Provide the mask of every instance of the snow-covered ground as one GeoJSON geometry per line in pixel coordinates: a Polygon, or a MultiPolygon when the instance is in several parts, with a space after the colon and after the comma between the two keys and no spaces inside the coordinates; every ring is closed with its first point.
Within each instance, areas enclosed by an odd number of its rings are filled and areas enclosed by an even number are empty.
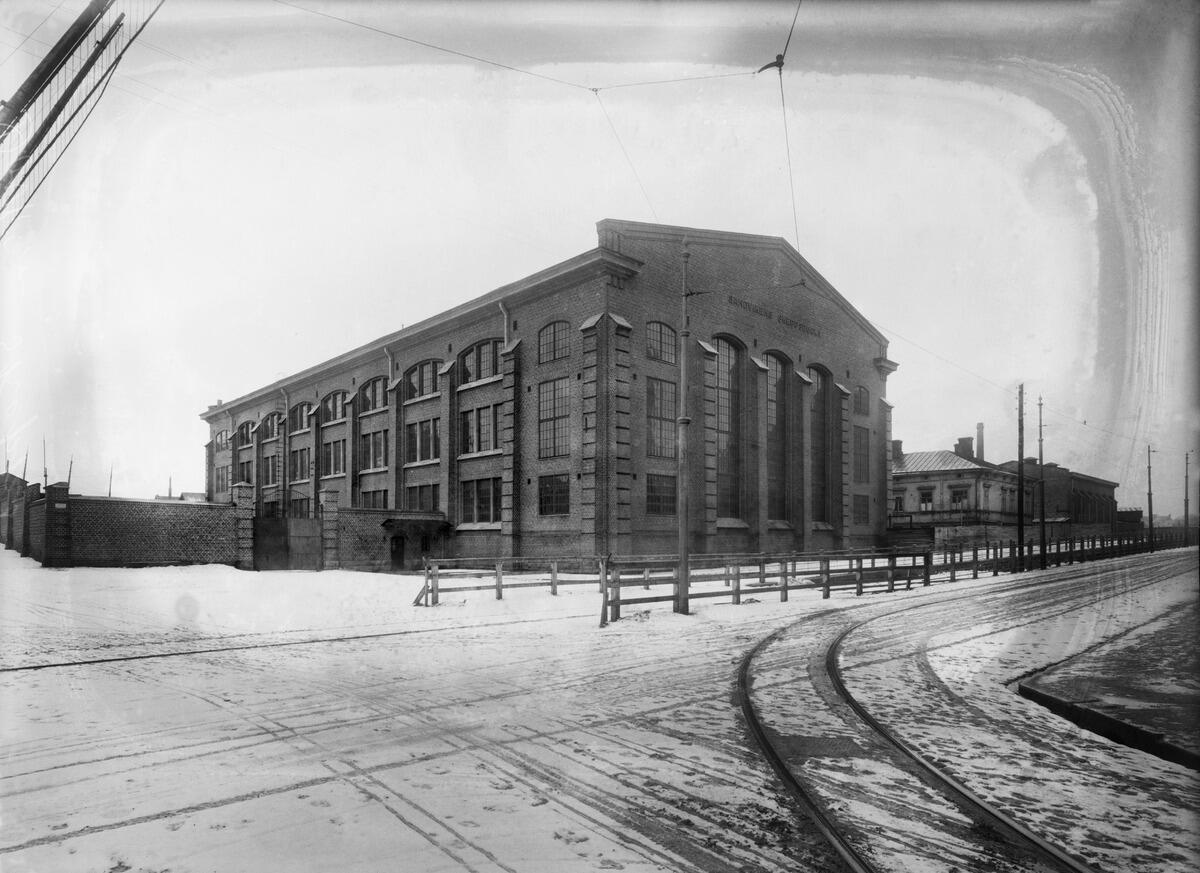
{"type": "Polygon", "coordinates": [[[487,591],[444,596],[438,608],[413,607],[420,577],[341,572],[246,573],[226,567],[48,570],[0,551],[0,871],[338,871],[829,870],[836,864],[824,842],[776,789],[776,780],[748,737],[731,697],[739,660],[759,639],[799,618],[880,610],[992,584],[990,579],[857,599],[847,590],[824,602],[816,591],[793,592],[789,603],[746,589],[742,606],[698,600],[690,617],[627,606],[625,620],[600,630],[597,586],[512,590],[499,602],[487,591]]]}

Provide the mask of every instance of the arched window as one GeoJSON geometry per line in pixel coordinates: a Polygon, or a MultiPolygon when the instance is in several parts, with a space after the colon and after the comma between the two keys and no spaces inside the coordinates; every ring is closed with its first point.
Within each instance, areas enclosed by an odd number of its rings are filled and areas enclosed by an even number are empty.
{"type": "Polygon", "coordinates": [[[555,321],[542,328],[538,336],[538,363],[541,364],[568,357],[570,353],[570,327],[567,321],[555,321]]]}
{"type": "Polygon", "coordinates": [[[775,353],[767,353],[764,358],[767,365],[766,388],[766,435],[767,507],[769,519],[784,520],[788,518],[787,506],[788,480],[788,414],[787,393],[791,363],[784,357],[775,353]]]}
{"type": "Polygon", "coordinates": [[[491,377],[499,373],[499,354],[502,344],[502,340],[496,339],[489,339],[477,343],[465,350],[459,357],[459,384],[466,384],[491,377]]]}
{"type": "Polygon", "coordinates": [[[243,448],[251,445],[253,441],[252,430],[253,426],[251,422],[244,422],[236,429],[234,441],[236,448],[243,448]]]}
{"type": "Polygon", "coordinates": [[[320,406],[320,424],[327,424],[345,418],[346,410],[347,392],[339,390],[331,393],[322,399],[320,406]]]}
{"type": "Polygon", "coordinates": [[[309,422],[312,410],[311,404],[307,402],[302,402],[292,407],[288,415],[288,430],[289,434],[293,434],[305,430],[309,427],[309,422]]]}
{"type": "Polygon", "coordinates": [[[840,509],[834,509],[840,505],[840,464],[836,462],[840,457],[840,413],[838,392],[829,371],[819,366],[811,366],[808,374],[813,381],[810,423],[811,436],[812,520],[819,522],[832,523],[840,519],[840,509]]]}
{"type": "Polygon", "coordinates": [[[718,338],[713,342],[717,352],[716,397],[717,476],[717,513],[719,517],[739,518],[741,514],[741,497],[743,444],[742,435],[744,406],[742,388],[743,383],[744,349],[727,338],[718,338]]]}
{"type": "Polygon", "coordinates": [[[229,449],[229,430],[220,430],[214,434],[213,441],[214,451],[223,451],[229,449]]]}
{"type": "Polygon", "coordinates": [[[260,441],[264,441],[274,439],[279,436],[280,426],[280,417],[278,413],[268,413],[261,421],[258,428],[260,441]]]}
{"type": "Polygon", "coordinates": [[[647,357],[654,360],[659,360],[669,364],[675,364],[677,360],[677,340],[675,330],[665,323],[659,322],[649,322],[647,326],[647,357]]]}
{"type": "Polygon", "coordinates": [[[442,364],[441,360],[430,359],[417,364],[407,370],[403,379],[404,393],[404,400],[410,400],[436,393],[438,389],[438,373],[442,364]]]}
{"type": "Polygon", "coordinates": [[[386,407],[388,402],[386,379],[381,376],[368,381],[360,388],[358,396],[358,411],[360,415],[369,412],[386,407]]]}

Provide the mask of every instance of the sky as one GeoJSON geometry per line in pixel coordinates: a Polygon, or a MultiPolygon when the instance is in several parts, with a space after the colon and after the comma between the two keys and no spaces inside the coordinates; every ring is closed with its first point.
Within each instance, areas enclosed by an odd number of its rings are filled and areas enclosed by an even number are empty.
{"type": "MultiPolygon", "coordinates": [[[[610,217],[784,237],[890,339],[893,434],[908,451],[947,449],[985,423],[988,461],[1017,458],[1017,385],[1025,384],[1025,454],[1037,454],[1038,396],[1044,397],[1044,458],[1119,483],[1118,504],[1144,508],[1151,455],[1155,514],[1183,514],[1184,452],[1200,450],[1196,357],[1196,7],[1178,2],[993,3],[707,2],[382,3],[364,0],[168,0],[127,55],[102,105],[0,247],[0,420],[11,470],[34,481],[71,479],[74,490],[128,496],[204,490],[204,410],[596,246],[595,222],[610,217]],[[754,73],[787,48],[783,70],[754,73]]],[[[10,95],[83,6],[83,0],[8,0],[0,5],[0,95],[10,95]]]]}

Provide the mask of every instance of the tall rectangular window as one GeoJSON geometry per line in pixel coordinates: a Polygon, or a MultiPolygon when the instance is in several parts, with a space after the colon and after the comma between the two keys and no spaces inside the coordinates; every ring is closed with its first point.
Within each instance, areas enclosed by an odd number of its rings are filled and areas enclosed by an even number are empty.
{"type": "Polygon", "coordinates": [[[384,430],[360,435],[360,456],[359,461],[361,469],[376,469],[388,467],[388,431],[384,430]]]}
{"type": "Polygon", "coordinates": [[[306,448],[292,450],[290,453],[289,476],[290,481],[298,481],[307,479],[311,476],[310,465],[310,450],[306,448]]]}
{"type": "Polygon", "coordinates": [[[661,515],[674,516],[677,512],[677,481],[676,476],[652,474],[646,474],[646,514],[651,515],[661,515]]]}
{"type": "Polygon", "coordinates": [[[263,457],[260,469],[261,485],[266,486],[277,485],[279,477],[280,458],[276,455],[263,457]]]}
{"type": "Polygon", "coordinates": [[[460,454],[490,451],[499,447],[496,438],[497,432],[498,406],[486,406],[460,413],[460,454]]]}
{"type": "Polygon", "coordinates": [[[439,489],[439,484],[425,484],[427,485],[411,486],[405,489],[405,509],[412,511],[436,512],[440,510],[439,489]]]}
{"type": "Polygon", "coordinates": [[[742,349],[724,338],[717,338],[714,342],[717,354],[716,392],[717,516],[736,518],[741,517],[742,461],[742,436],[744,424],[742,417],[742,349]]]}
{"type": "Polygon", "coordinates": [[[539,458],[548,458],[568,455],[570,450],[569,441],[569,380],[564,377],[540,383],[538,391],[539,401],[538,409],[539,427],[539,458]]]}
{"type": "Polygon", "coordinates": [[[647,324],[646,334],[647,338],[647,357],[674,365],[677,361],[677,343],[676,334],[673,328],[661,322],[652,322],[647,324]]]}
{"type": "Polygon", "coordinates": [[[405,463],[413,463],[440,458],[440,418],[434,418],[428,420],[407,424],[405,431],[405,463]]]}
{"type": "Polygon", "coordinates": [[[388,508],[388,489],[378,489],[380,490],[363,491],[360,495],[360,504],[362,508],[383,509],[388,508]]]}
{"type": "Polygon", "coordinates": [[[253,461],[243,461],[238,463],[237,473],[238,477],[238,482],[253,483],[254,467],[253,461]]]}
{"type": "Polygon", "coordinates": [[[963,511],[969,508],[969,489],[951,489],[950,496],[951,509],[955,511],[963,511]]]}
{"type": "Polygon", "coordinates": [[[933,510],[933,489],[919,489],[919,511],[926,512],[933,510]]]}
{"type": "Polygon", "coordinates": [[[461,482],[461,519],[463,523],[492,523],[501,521],[501,479],[497,477],[461,482]]]}
{"type": "Polygon", "coordinates": [[[868,428],[855,426],[853,430],[854,478],[855,483],[865,483],[870,482],[870,433],[868,428]]]}
{"type": "Polygon", "coordinates": [[[766,418],[767,514],[768,519],[784,520],[788,519],[788,437],[787,420],[788,416],[787,397],[789,362],[773,352],[764,356],[767,367],[766,392],[766,418]]]}
{"type": "Polygon", "coordinates": [[[545,516],[570,514],[569,477],[566,473],[546,476],[539,476],[538,483],[539,515],[545,516]]]}
{"type": "Polygon", "coordinates": [[[230,491],[230,466],[225,465],[214,468],[214,493],[221,493],[230,491]]]}
{"type": "Polygon", "coordinates": [[[647,402],[647,454],[652,457],[675,458],[676,452],[677,385],[673,382],[652,378],[646,378],[647,402]]]}
{"type": "Polygon", "coordinates": [[[323,444],[321,452],[321,476],[339,475],[345,473],[345,440],[333,440],[323,444]]]}

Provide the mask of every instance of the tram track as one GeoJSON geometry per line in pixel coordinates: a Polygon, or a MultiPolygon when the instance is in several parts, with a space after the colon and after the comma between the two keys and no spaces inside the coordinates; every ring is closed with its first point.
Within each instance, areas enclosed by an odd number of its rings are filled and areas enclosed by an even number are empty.
{"type": "MultiPolygon", "coordinates": [[[[1039,834],[975,792],[929,758],[868,710],[847,687],[840,663],[841,647],[854,633],[875,622],[925,610],[941,609],[968,600],[978,609],[1000,603],[1027,590],[1047,594],[1033,605],[1017,606],[1011,618],[1016,628],[1026,621],[1059,619],[1079,607],[1081,592],[1096,588],[1096,563],[1087,567],[1039,574],[1034,578],[1013,579],[983,591],[976,588],[969,592],[887,610],[853,622],[826,640],[824,653],[819,659],[834,693],[872,737],[882,742],[928,785],[935,786],[941,795],[975,822],[980,831],[999,837],[1014,847],[1013,857],[1023,869],[1095,873],[1095,868],[1039,834]]],[[[830,843],[847,868],[857,873],[880,873],[889,867],[880,864],[861,834],[838,818],[828,797],[807,785],[797,772],[797,754],[793,748],[782,753],[776,747],[781,737],[762,719],[751,693],[751,664],[773,645],[806,624],[812,617],[784,626],[757,643],[744,657],[737,673],[736,694],[749,732],[789,794],[830,843]]],[[[1151,570],[1148,579],[1122,585],[1125,593],[1152,586],[1181,567],[1180,559],[1168,556],[1155,561],[1151,568],[1139,562],[1139,570],[1151,570]]],[[[1113,559],[1104,569],[1121,572],[1123,559],[1113,559]]],[[[873,745],[869,739],[860,748],[873,745]]]]}

